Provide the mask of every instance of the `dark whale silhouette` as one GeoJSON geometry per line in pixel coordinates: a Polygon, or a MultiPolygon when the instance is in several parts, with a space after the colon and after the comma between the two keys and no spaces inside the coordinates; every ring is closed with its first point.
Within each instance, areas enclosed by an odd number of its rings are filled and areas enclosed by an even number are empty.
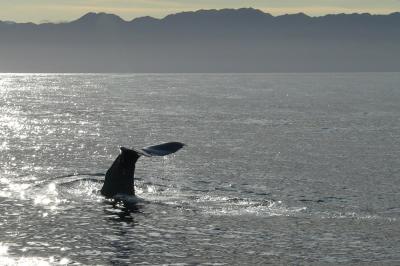
{"type": "Polygon", "coordinates": [[[182,148],[185,144],[178,142],[170,142],[168,143],[147,147],[140,149],[131,149],[123,147],[120,148],[121,152],[106,173],[103,186],[101,190],[101,194],[107,197],[113,197],[118,194],[135,196],[134,185],[134,177],[135,165],[140,156],[144,156],[148,157],[155,156],[164,156],[175,152],[182,148]]]}

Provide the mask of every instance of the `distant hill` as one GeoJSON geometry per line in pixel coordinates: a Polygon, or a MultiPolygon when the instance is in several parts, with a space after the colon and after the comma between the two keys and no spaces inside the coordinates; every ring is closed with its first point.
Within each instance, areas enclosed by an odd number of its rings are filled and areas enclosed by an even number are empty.
{"type": "Polygon", "coordinates": [[[103,13],[89,13],[72,22],[55,24],[51,23],[36,24],[26,23],[0,22],[0,72],[328,72],[367,71],[400,71],[400,12],[387,15],[351,14],[328,15],[320,17],[311,17],[301,13],[290,15],[274,16],[255,9],[245,8],[243,9],[202,10],[169,15],[162,19],[144,17],[126,21],[115,15],[103,13]]]}

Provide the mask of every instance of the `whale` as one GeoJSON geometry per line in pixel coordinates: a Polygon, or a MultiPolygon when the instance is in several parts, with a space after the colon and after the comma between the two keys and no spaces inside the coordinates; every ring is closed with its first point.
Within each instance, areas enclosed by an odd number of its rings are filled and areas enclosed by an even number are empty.
{"type": "Polygon", "coordinates": [[[120,147],[120,153],[106,172],[104,182],[100,192],[104,196],[108,198],[114,198],[120,195],[135,196],[134,181],[134,175],[136,162],[141,157],[165,156],[174,153],[184,147],[185,144],[178,142],[170,142],[146,147],[140,149],[120,147]]]}

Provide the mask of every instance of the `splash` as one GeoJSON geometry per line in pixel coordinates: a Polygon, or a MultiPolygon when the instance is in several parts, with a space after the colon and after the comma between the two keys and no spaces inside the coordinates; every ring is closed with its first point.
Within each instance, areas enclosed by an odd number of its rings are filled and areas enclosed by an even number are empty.
{"type": "Polygon", "coordinates": [[[135,188],[137,195],[149,202],[157,202],[186,210],[199,211],[211,215],[230,215],[234,216],[241,215],[274,216],[293,216],[305,213],[307,207],[301,206],[291,207],[287,206],[281,201],[276,201],[267,199],[263,200],[259,200],[246,198],[238,198],[226,196],[211,195],[209,194],[201,195],[189,193],[183,193],[179,190],[170,188],[164,188],[160,189],[158,185],[138,184],[135,188]]]}
{"type": "Polygon", "coordinates": [[[213,215],[243,215],[250,214],[248,215],[267,216],[291,216],[296,215],[303,212],[308,208],[304,207],[289,207],[282,203],[282,201],[264,200],[255,200],[244,198],[240,198],[220,197],[216,196],[204,195],[195,201],[200,204],[198,205],[205,213],[213,215]]]}
{"type": "Polygon", "coordinates": [[[384,220],[390,222],[395,222],[398,220],[394,217],[388,217],[382,216],[375,214],[366,214],[355,212],[347,211],[349,212],[330,211],[332,212],[320,212],[314,213],[314,215],[318,215],[320,218],[325,219],[346,219],[367,220],[384,220]]]}

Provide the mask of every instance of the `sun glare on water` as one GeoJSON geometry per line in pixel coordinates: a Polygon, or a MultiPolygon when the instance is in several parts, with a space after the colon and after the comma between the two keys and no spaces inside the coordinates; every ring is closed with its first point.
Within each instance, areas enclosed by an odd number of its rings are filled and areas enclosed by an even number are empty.
{"type": "Polygon", "coordinates": [[[14,257],[9,254],[9,247],[3,243],[0,242],[0,266],[23,266],[27,265],[32,266],[39,266],[62,265],[67,265],[71,261],[67,258],[56,259],[53,257],[46,258],[32,257],[14,257]]]}

